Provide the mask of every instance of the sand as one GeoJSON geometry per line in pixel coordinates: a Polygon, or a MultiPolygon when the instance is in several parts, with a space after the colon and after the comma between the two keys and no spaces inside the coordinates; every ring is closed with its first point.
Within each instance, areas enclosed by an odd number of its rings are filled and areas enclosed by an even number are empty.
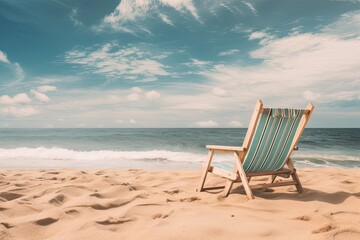
{"type": "MultiPolygon", "coordinates": [[[[229,198],[223,198],[219,189],[208,192],[195,192],[200,176],[200,171],[175,170],[85,170],[71,169],[37,170],[0,169],[0,239],[67,239],[187,239],[360,239],[360,169],[300,169],[298,172],[305,191],[299,195],[293,186],[254,190],[255,200],[248,200],[240,186],[236,185],[229,198]]],[[[224,179],[212,177],[209,183],[216,184],[224,183],[224,179]]],[[[264,181],[266,177],[260,177],[252,183],[264,181]]]]}

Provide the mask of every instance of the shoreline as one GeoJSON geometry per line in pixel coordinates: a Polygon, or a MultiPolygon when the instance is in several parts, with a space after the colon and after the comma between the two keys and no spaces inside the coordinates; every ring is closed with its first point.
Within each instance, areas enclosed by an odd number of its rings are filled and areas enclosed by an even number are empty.
{"type": "MultiPolygon", "coordinates": [[[[53,168],[49,169],[8,169],[0,168],[0,238],[5,240],[16,239],[237,239],[241,237],[245,239],[359,239],[360,233],[360,169],[324,168],[300,168],[298,173],[304,189],[304,193],[298,194],[293,186],[254,190],[255,199],[249,201],[238,183],[228,198],[221,197],[221,189],[201,193],[195,192],[201,173],[201,169],[191,170],[186,169],[176,170],[104,169],[53,168]]],[[[225,180],[211,175],[209,183],[222,186],[225,180]]],[[[264,181],[268,177],[259,177],[253,179],[254,183],[264,181]]]]}

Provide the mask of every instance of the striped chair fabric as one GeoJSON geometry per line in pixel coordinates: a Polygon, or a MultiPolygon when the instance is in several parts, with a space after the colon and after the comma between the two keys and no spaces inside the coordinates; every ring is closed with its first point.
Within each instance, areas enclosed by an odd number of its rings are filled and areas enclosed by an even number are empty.
{"type": "MultiPolygon", "coordinates": [[[[262,113],[257,124],[256,129],[249,147],[244,160],[243,165],[245,172],[252,172],[275,171],[279,170],[287,159],[292,147],[292,143],[300,122],[301,117],[303,116],[304,110],[300,109],[283,109],[265,108],[262,113]]],[[[216,166],[226,170],[232,171],[235,163],[223,163],[219,164],[216,164],[216,166]]]]}

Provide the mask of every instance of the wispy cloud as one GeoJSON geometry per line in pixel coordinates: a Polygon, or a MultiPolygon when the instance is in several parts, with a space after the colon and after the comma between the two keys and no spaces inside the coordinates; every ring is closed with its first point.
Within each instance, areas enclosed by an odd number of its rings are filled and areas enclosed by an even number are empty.
{"type": "Polygon", "coordinates": [[[218,54],[218,56],[226,56],[233,55],[240,52],[240,50],[236,49],[231,49],[229,50],[223,51],[218,54]]]}
{"type": "MultiPolygon", "coordinates": [[[[211,71],[202,73],[216,82],[221,82],[223,89],[232,94],[235,87],[237,92],[244,102],[246,98],[253,99],[260,97],[272,98],[276,95],[280,103],[284,98],[288,101],[298,101],[303,98],[309,101],[322,102],[345,101],[359,101],[359,92],[353,89],[359,89],[357,85],[360,74],[360,55],[353,49],[360,49],[360,31],[356,31],[360,18],[360,11],[343,15],[335,22],[325,27],[318,33],[301,33],[278,38],[273,37],[269,40],[260,44],[258,49],[249,53],[252,58],[260,60],[261,64],[246,67],[234,64],[223,65],[219,64],[215,65],[211,71]],[[272,94],[268,89],[277,89],[272,94]]],[[[249,40],[266,38],[268,34],[261,32],[255,32],[250,35],[249,40]]]]}
{"type": "Polygon", "coordinates": [[[126,32],[128,33],[137,34],[138,31],[147,33],[152,35],[152,32],[145,26],[147,25],[144,20],[148,18],[155,18],[159,17],[163,22],[169,25],[174,26],[173,22],[168,15],[164,14],[164,8],[170,8],[182,14],[190,13],[196,20],[200,21],[200,16],[199,18],[198,12],[192,1],[193,0],[161,0],[157,1],[147,0],[121,0],[113,12],[103,18],[100,24],[92,27],[96,31],[103,31],[106,29],[111,29],[114,31],[126,32]]]}
{"type": "Polygon", "coordinates": [[[63,83],[69,83],[79,81],[82,79],[78,76],[42,76],[40,77],[36,77],[32,79],[32,83],[39,84],[46,84],[63,83]]]}
{"type": "Polygon", "coordinates": [[[70,14],[69,17],[72,22],[73,22],[74,26],[81,27],[85,25],[78,19],[78,9],[76,8],[74,9],[72,9],[70,14]]]}
{"type": "Polygon", "coordinates": [[[250,3],[245,1],[242,2],[250,9],[253,14],[257,15],[257,11],[254,6],[250,3]]]}
{"type": "Polygon", "coordinates": [[[81,66],[87,71],[91,73],[100,74],[104,75],[109,80],[113,81],[120,78],[133,80],[145,78],[153,78],[159,76],[169,75],[164,64],[160,63],[152,53],[153,52],[145,51],[136,46],[121,46],[116,43],[107,43],[102,46],[84,49],[77,49],[67,52],[64,57],[64,62],[81,66]]]}
{"type": "Polygon", "coordinates": [[[0,50],[0,62],[1,62],[5,63],[10,64],[10,61],[8,59],[6,54],[0,50]]]}
{"type": "Polygon", "coordinates": [[[175,26],[174,25],[173,23],[167,15],[160,13],[159,14],[159,15],[162,21],[167,24],[171,26],[175,26]]]}
{"type": "Polygon", "coordinates": [[[22,81],[25,77],[25,73],[21,67],[19,63],[15,62],[11,62],[8,57],[6,53],[0,50],[0,63],[7,65],[13,72],[15,76],[15,79],[12,79],[14,84],[15,83],[22,81]]]}

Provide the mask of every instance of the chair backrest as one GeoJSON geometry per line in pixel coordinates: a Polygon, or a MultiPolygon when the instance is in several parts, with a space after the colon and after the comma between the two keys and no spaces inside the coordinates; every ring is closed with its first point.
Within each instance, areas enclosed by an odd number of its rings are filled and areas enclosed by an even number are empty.
{"type": "Polygon", "coordinates": [[[243,145],[246,149],[243,165],[245,172],[254,172],[275,171],[282,168],[299,139],[314,108],[314,106],[310,103],[306,109],[290,109],[268,108],[263,108],[261,100],[259,100],[257,104],[243,145]]]}

